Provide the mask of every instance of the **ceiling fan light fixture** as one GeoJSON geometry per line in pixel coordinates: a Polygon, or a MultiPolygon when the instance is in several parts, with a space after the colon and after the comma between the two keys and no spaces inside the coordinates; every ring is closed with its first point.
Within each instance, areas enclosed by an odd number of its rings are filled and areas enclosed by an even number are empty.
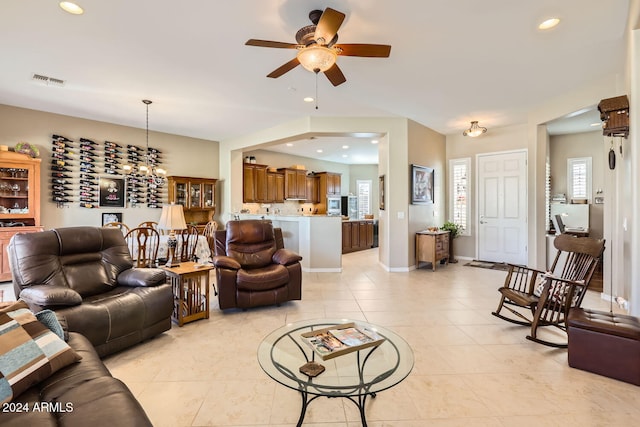
{"type": "Polygon", "coordinates": [[[297,58],[301,65],[307,70],[315,73],[320,72],[324,72],[332,67],[336,62],[337,58],[337,54],[333,49],[318,45],[312,45],[299,50],[297,54],[297,58]]]}
{"type": "Polygon", "coordinates": [[[463,132],[463,136],[476,137],[481,135],[482,134],[487,132],[487,128],[485,127],[481,127],[478,125],[478,121],[471,121],[471,125],[469,129],[467,129],[463,132]]]}

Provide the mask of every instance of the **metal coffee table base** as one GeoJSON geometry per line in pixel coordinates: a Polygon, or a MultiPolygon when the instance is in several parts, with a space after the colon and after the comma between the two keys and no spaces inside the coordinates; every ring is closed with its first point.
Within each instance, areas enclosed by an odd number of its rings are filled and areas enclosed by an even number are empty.
{"type": "Polygon", "coordinates": [[[360,413],[361,421],[363,427],[367,427],[367,424],[365,414],[365,404],[366,400],[369,395],[373,398],[376,398],[376,393],[365,394],[357,396],[357,400],[351,396],[342,396],[338,395],[334,396],[325,396],[315,395],[309,399],[309,394],[305,391],[300,391],[302,399],[302,406],[301,413],[299,419],[297,423],[297,427],[301,427],[303,423],[306,413],[307,408],[310,403],[316,399],[321,397],[334,398],[345,398],[353,402],[357,407],[360,413]]]}

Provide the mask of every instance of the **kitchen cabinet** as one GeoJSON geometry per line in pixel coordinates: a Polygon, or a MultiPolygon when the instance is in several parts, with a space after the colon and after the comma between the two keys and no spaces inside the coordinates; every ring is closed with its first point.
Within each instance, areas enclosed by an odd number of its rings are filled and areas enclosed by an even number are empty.
{"type": "Polygon", "coordinates": [[[284,179],[285,199],[300,200],[306,200],[306,170],[289,168],[281,168],[277,170],[284,173],[284,179]]]}
{"type": "Polygon", "coordinates": [[[373,221],[342,221],[342,253],[346,253],[373,248],[373,221]]]}
{"type": "Polygon", "coordinates": [[[264,203],[268,201],[267,192],[267,165],[251,164],[245,163],[243,166],[243,203],[264,203]]]}
{"type": "Polygon", "coordinates": [[[341,196],[341,175],[334,173],[327,173],[327,195],[341,196]]]}
{"type": "Polygon", "coordinates": [[[424,231],[416,233],[416,269],[419,268],[420,261],[431,262],[433,271],[436,271],[436,266],[439,261],[445,259],[448,263],[449,251],[449,239],[450,233],[447,231],[437,231],[435,232],[424,231]]]}
{"type": "Polygon", "coordinates": [[[306,175],[306,203],[320,203],[321,200],[319,188],[319,177],[312,175],[306,175]]]}
{"type": "Polygon", "coordinates": [[[7,281],[12,279],[8,258],[7,247],[12,236],[18,233],[35,232],[42,231],[43,228],[40,223],[40,171],[41,159],[35,159],[26,154],[7,151],[0,151],[0,226],[0,249],[2,253],[0,260],[0,281],[7,281]]]}
{"type": "Polygon", "coordinates": [[[184,210],[185,220],[188,224],[203,225],[210,221],[215,213],[215,195],[216,179],[178,176],[168,176],[169,195],[168,199],[170,203],[182,204],[184,210]]]}
{"type": "Polygon", "coordinates": [[[314,175],[319,177],[320,195],[323,200],[327,196],[341,196],[341,174],[337,173],[329,172],[319,172],[314,175]]]}
{"type": "Polygon", "coordinates": [[[284,203],[284,179],[285,181],[284,173],[278,172],[271,172],[267,171],[267,203],[284,203]]]}

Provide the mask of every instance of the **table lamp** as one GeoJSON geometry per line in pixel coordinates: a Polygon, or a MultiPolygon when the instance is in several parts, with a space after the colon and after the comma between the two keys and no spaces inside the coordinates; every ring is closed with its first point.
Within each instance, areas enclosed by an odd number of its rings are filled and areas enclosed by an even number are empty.
{"type": "Polygon", "coordinates": [[[175,249],[177,245],[177,240],[175,234],[175,230],[183,230],[187,228],[183,210],[183,205],[172,203],[163,205],[160,219],[158,225],[159,229],[169,230],[168,247],[168,257],[166,267],[176,267],[180,263],[175,261],[175,249]]]}

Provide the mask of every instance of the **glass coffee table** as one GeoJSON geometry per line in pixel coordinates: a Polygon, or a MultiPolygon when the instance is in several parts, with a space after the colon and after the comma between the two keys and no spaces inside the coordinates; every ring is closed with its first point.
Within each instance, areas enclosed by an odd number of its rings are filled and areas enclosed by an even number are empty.
{"type": "Polygon", "coordinates": [[[413,367],[414,359],[412,350],[405,340],[390,330],[362,321],[355,321],[343,319],[316,319],[289,324],[277,329],[264,338],[258,349],[258,360],[262,368],[272,379],[285,386],[300,392],[302,400],[302,407],[297,426],[301,426],[309,404],[318,397],[342,397],[351,400],[359,409],[362,425],[366,427],[365,404],[368,397],[375,398],[377,393],[397,385],[408,376],[413,367]],[[323,361],[301,337],[302,333],[325,328],[352,322],[359,327],[374,331],[385,340],[377,346],[366,348],[323,361]],[[301,366],[314,361],[324,366],[325,370],[316,377],[311,377],[299,371],[301,366]]]}

